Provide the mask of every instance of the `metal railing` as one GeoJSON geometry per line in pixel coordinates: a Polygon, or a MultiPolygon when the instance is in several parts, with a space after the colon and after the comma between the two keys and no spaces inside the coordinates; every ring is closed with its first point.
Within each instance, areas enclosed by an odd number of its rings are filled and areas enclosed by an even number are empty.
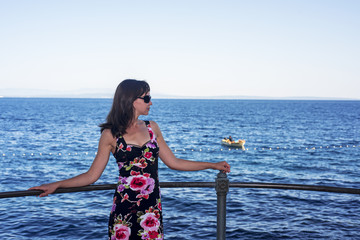
{"type": "MultiPolygon", "coordinates": [[[[354,188],[348,188],[313,185],[289,184],[266,183],[252,182],[229,182],[226,173],[219,172],[214,182],[160,182],[160,188],[215,188],[217,195],[217,240],[226,240],[226,198],[230,187],[241,188],[260,188],[271,189],[294,190],[313,191],[337,193],[354,194],[360,194],[360,189],[354,188]]],[[[57,189],[53,194],[65,193],[89,191],[104,190],[114,190],[118,186],[115,184],[104,184],[100,185],[91,185],[82,187],[64,188],[57,189]]],[[[0,198],[6,198],[30,196],[36,196],[43,192],[39,190],[27,190],[25,191],[20,191],[0,192],[0,198]]]]}

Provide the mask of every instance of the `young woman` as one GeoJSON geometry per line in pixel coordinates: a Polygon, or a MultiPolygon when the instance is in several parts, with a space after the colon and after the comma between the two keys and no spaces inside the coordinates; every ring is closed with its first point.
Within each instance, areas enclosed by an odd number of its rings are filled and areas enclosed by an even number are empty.
{"type": "Polygon", "coordinates": [[[192,161],[176,158],[164,140],[158,125],[152,121],[144,121],[137,119],[141,115],[148,115],[151,105],[150,86],[144,81],[128,79],[121,82],[118,86],[115,93],[112,106],[105,123],[101,124],[101,136],[99,142],[97,155],[88,171],[72,178],[35,187],[29,189],[44,191],[38,196],[43,197],[54,192],[58,188],[64,188],[85,186],[93,183],[99,179],[108,162],[110,153],[114,156],[119,168],[119,178],[113,201],[109,222],[109,240],[119,239],[123,240],[128,239],[163,239],[163,231],[161,202],[158,175],[158,157],[171,169],[186,171],[192,171],[208,169],[215,169],[230,173],[230,165],[225,161],[214,163],[192,161]]]}

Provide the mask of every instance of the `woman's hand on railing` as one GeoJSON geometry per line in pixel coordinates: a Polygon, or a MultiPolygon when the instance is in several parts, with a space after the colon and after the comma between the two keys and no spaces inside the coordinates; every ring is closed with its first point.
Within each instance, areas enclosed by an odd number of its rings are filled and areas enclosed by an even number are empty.
{"type": "Polygon", "coordinates": [[[215,165],[214,169],[216,169],[222,171],[226,173],[229,173],[230,171],[230,166],[226,161],[223,161],[215,163],[215,165]]]}
{"type": "Polygon", "coordinates": [[[42,185],[29,188],[28,190],[40,190],[44,192],[40,194],[39,197],[43,197],[47,196],[52,193],[56,191],[56,190],[59,186],[57,182],[53,182],[55,183],[44,184],[42,185]]]}

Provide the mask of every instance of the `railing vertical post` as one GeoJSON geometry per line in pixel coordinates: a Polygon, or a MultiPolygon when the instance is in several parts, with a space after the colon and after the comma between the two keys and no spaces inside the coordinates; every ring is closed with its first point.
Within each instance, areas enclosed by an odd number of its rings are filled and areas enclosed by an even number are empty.
{"type": "Polygon", "coordinates": [[[216,185],[215,187],[217,195],[217,240],[225,240],[226,238],[226,197],[229,190],[229,181],[225,172],[220,171],[217,175],[216,181],[216,185]]]}

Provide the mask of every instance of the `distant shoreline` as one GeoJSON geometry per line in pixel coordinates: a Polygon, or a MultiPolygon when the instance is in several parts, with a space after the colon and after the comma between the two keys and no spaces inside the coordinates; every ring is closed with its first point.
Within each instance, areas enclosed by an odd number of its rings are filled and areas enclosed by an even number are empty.
{"type": "MultiPolygon", "coordinates": [[[[82,89],[67,91],[62,91],[39,89],[21,89],[23,88],[16,89],[10,88],[12,89],[0,89],[0,98],[82,98],[86,99],[90,98],[99,99],[112,99],[114,94],[112,89],[82,89]]],[[[224,95],[216,96],[194,96],[174,95],[164,94],[156,91],[151,93],[153,99],[204,99],[211,100],[209,99],[224,100],[317,100],[356,101],[360,101],[360,98],[334,97],[327,97],[305,96],[287,96],[283,97],[263,96],[230,95],[228,96],[224,95]]]]}
{"type": "MultiPolygon", "coordinates": [[[[290,98],[285,97],[281,98],[282,97],[258,97],[260,98],[253,97],[245,98],[247,97],[240,98],[222,97],[224,98],[212,97],[158,97],[154,96],[153,99],[156,100],[234,100],[257,101],[312,101],[360,101],[360,99],[342,98],[323,98],[317,97],[311,98],[301,97],[303,98],[289,97],[290,98]]],[[[79,97],[81,96],[0,96],[0,99],[105,99],[112,100],[112,97],[100,97],[96,96],[92,97],[85,96],[79,97]]]]}

